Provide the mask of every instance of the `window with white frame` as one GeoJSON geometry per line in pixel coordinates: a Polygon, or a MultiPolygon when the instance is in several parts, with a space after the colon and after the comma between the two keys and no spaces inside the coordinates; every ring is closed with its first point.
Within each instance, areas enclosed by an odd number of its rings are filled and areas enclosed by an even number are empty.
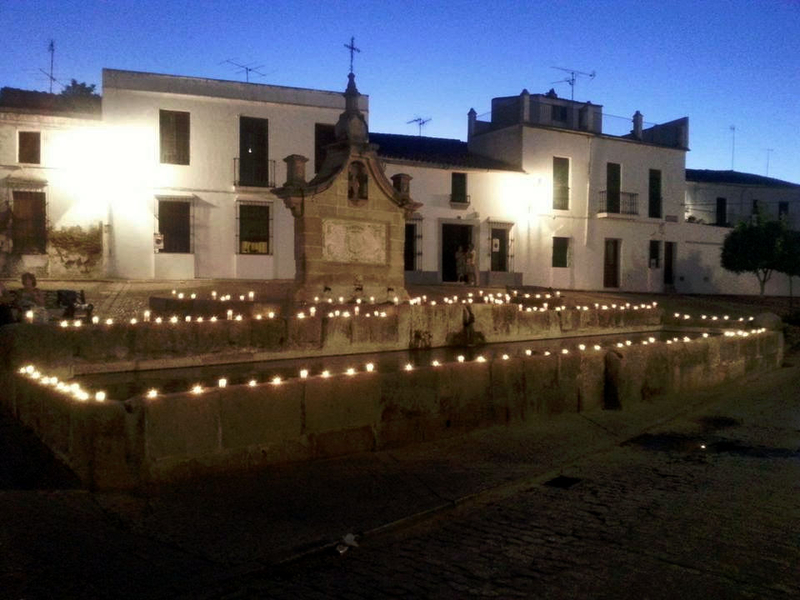
{"type": "Polygon", "coordinates": [[[191,199],[187,198],[164,197],[157,199],[157,226],[158,232],[163,238],[163,246],[160,250],[161,253],[193,253],[193,229],[192,225],[193,215],[193,207],[191,199]]]}
{"type": "Polygon", "coordinates": [[[566,237],[552,237],[553,244],[552,247],[552,267],[557,268],[565,268],[569,267],[569,260],[570,238],[566,237]]]}
{"type": "Polygon", "coordinates": [[[18,162],[22,164],[41,164],[41,131],[18,131],[18,162]]]}
{"type": "Polygon", "coordinates": [[[240,200],[236,202],[237,232],[237,253],[252,255],[272,255],[273,208],[271,203],[265,202],[240,200]]]}
{"type": "Polygon", "coordinates": [[[18,191],[13,191],[11,212],[12,216],[11,229],[13,248],[14,254],[46,254],[47,236],[47,209],[45,193],[40,191],[18,191]]]}

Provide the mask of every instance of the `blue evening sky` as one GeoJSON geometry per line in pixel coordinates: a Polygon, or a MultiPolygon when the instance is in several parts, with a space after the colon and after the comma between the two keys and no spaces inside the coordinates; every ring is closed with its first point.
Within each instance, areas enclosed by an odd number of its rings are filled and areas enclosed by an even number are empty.
{"type": "Polygon", "coordinates": [[[800,182],[800,0],[639,0],[349,1],[75,0],[0,0],[0,86],[47,90],[48,41],[55,39],[55,77],[65,82],[72,78],[100,85],[102,67],[235,80],[245,78],[224,59],[261,66],[265,77],[253,76],[251,82],[343,91],[350,59],[344,45],[353,34],[362,52],[355,57],[358,90],[370,96],[370,130],[416,135],[415,117],[432,118],[422,131],[425,135],[466,139],[466,114],[472,106],[481,114],[489,110],[491,97],[517,94],[523,89],[543,93],[553,86],[561,96],[570,97],[569,84],[555,83],[568,75],[551,67],[564,67],[597,74],[595,80],[578,79],[574,98],[604,105],[604,113],[626,118],[604,118],[608,133],[627,133],[631,114],[638,109],[649,123],[690,116],[690,152],[687,156],[688,168],[731,169],[732,124],[735,128],[735,170],[765,174],[769,155],[769,176],[800,182]]]}

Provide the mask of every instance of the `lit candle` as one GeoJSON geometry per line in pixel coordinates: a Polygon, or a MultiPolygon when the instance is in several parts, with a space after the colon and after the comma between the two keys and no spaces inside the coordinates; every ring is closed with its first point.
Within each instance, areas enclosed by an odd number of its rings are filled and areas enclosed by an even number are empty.
{"type": "Polygon", "coordinates": [[[223,388],[224,388],[227,386],[227,382],[228,383],[226,378],[220,378],[218,381],[218,387],[223,388]]]}
{"type": "Polygon", "coordinates": [[[106,393],[102,391],[98,391],[95,395],[95,400],[99,402],[104,402],[106,399],[106,393]]]}

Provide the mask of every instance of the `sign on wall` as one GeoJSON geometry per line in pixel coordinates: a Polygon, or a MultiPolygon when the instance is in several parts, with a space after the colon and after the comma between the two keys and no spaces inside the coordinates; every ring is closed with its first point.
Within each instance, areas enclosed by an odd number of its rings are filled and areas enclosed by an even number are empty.
{"type": "Polygon", "coordinates": [[[326,219],[322,223],[323,235],[323,260],[329,262],[373,264],[387,264],[387,231],[388,225],[384,223],[371,223],[326,219]]]}

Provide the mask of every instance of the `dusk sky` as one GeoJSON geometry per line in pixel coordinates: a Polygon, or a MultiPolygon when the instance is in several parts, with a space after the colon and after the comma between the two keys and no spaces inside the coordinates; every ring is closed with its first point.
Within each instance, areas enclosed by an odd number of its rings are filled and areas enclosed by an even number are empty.
{"type": "Polygon", "coordinates": [[[552,66],[597,73],[595,79],[578,78],[574,98],[604,105],[605,120],[604,131],[617,135],[630,131],[630,117],[638,108],[650,124],[690,116],[690,151],[687,156],[687,168],[731,169],[732,129],[735,125],[735,170],[763,174],[771,176],[800,183],[800,0],[625,0],[447,2],[289,1],[60,0],[0,0],[0,20],[4,25],[0,45],[0,86],[48,90],[48,42],[55,40],[55,78],[101,84],[102,67],[243,81],[244,77],[226,59],[258,67],[265,76],[251,75],[251,82],[340,91],[345,87],[350,58],[344,46],[352,35],[362,52],[354,58],[359,91],[370,96],[370,129],[379,132],[417,134],[414,117],[430,118],[423,135],[466,139],[467,111],[473,106],[480,115],[489,111],[491,97],[517,94],[524,88],[540,94],[553,87],[562,98],[571,96],[566,74],[552,66]]]}

